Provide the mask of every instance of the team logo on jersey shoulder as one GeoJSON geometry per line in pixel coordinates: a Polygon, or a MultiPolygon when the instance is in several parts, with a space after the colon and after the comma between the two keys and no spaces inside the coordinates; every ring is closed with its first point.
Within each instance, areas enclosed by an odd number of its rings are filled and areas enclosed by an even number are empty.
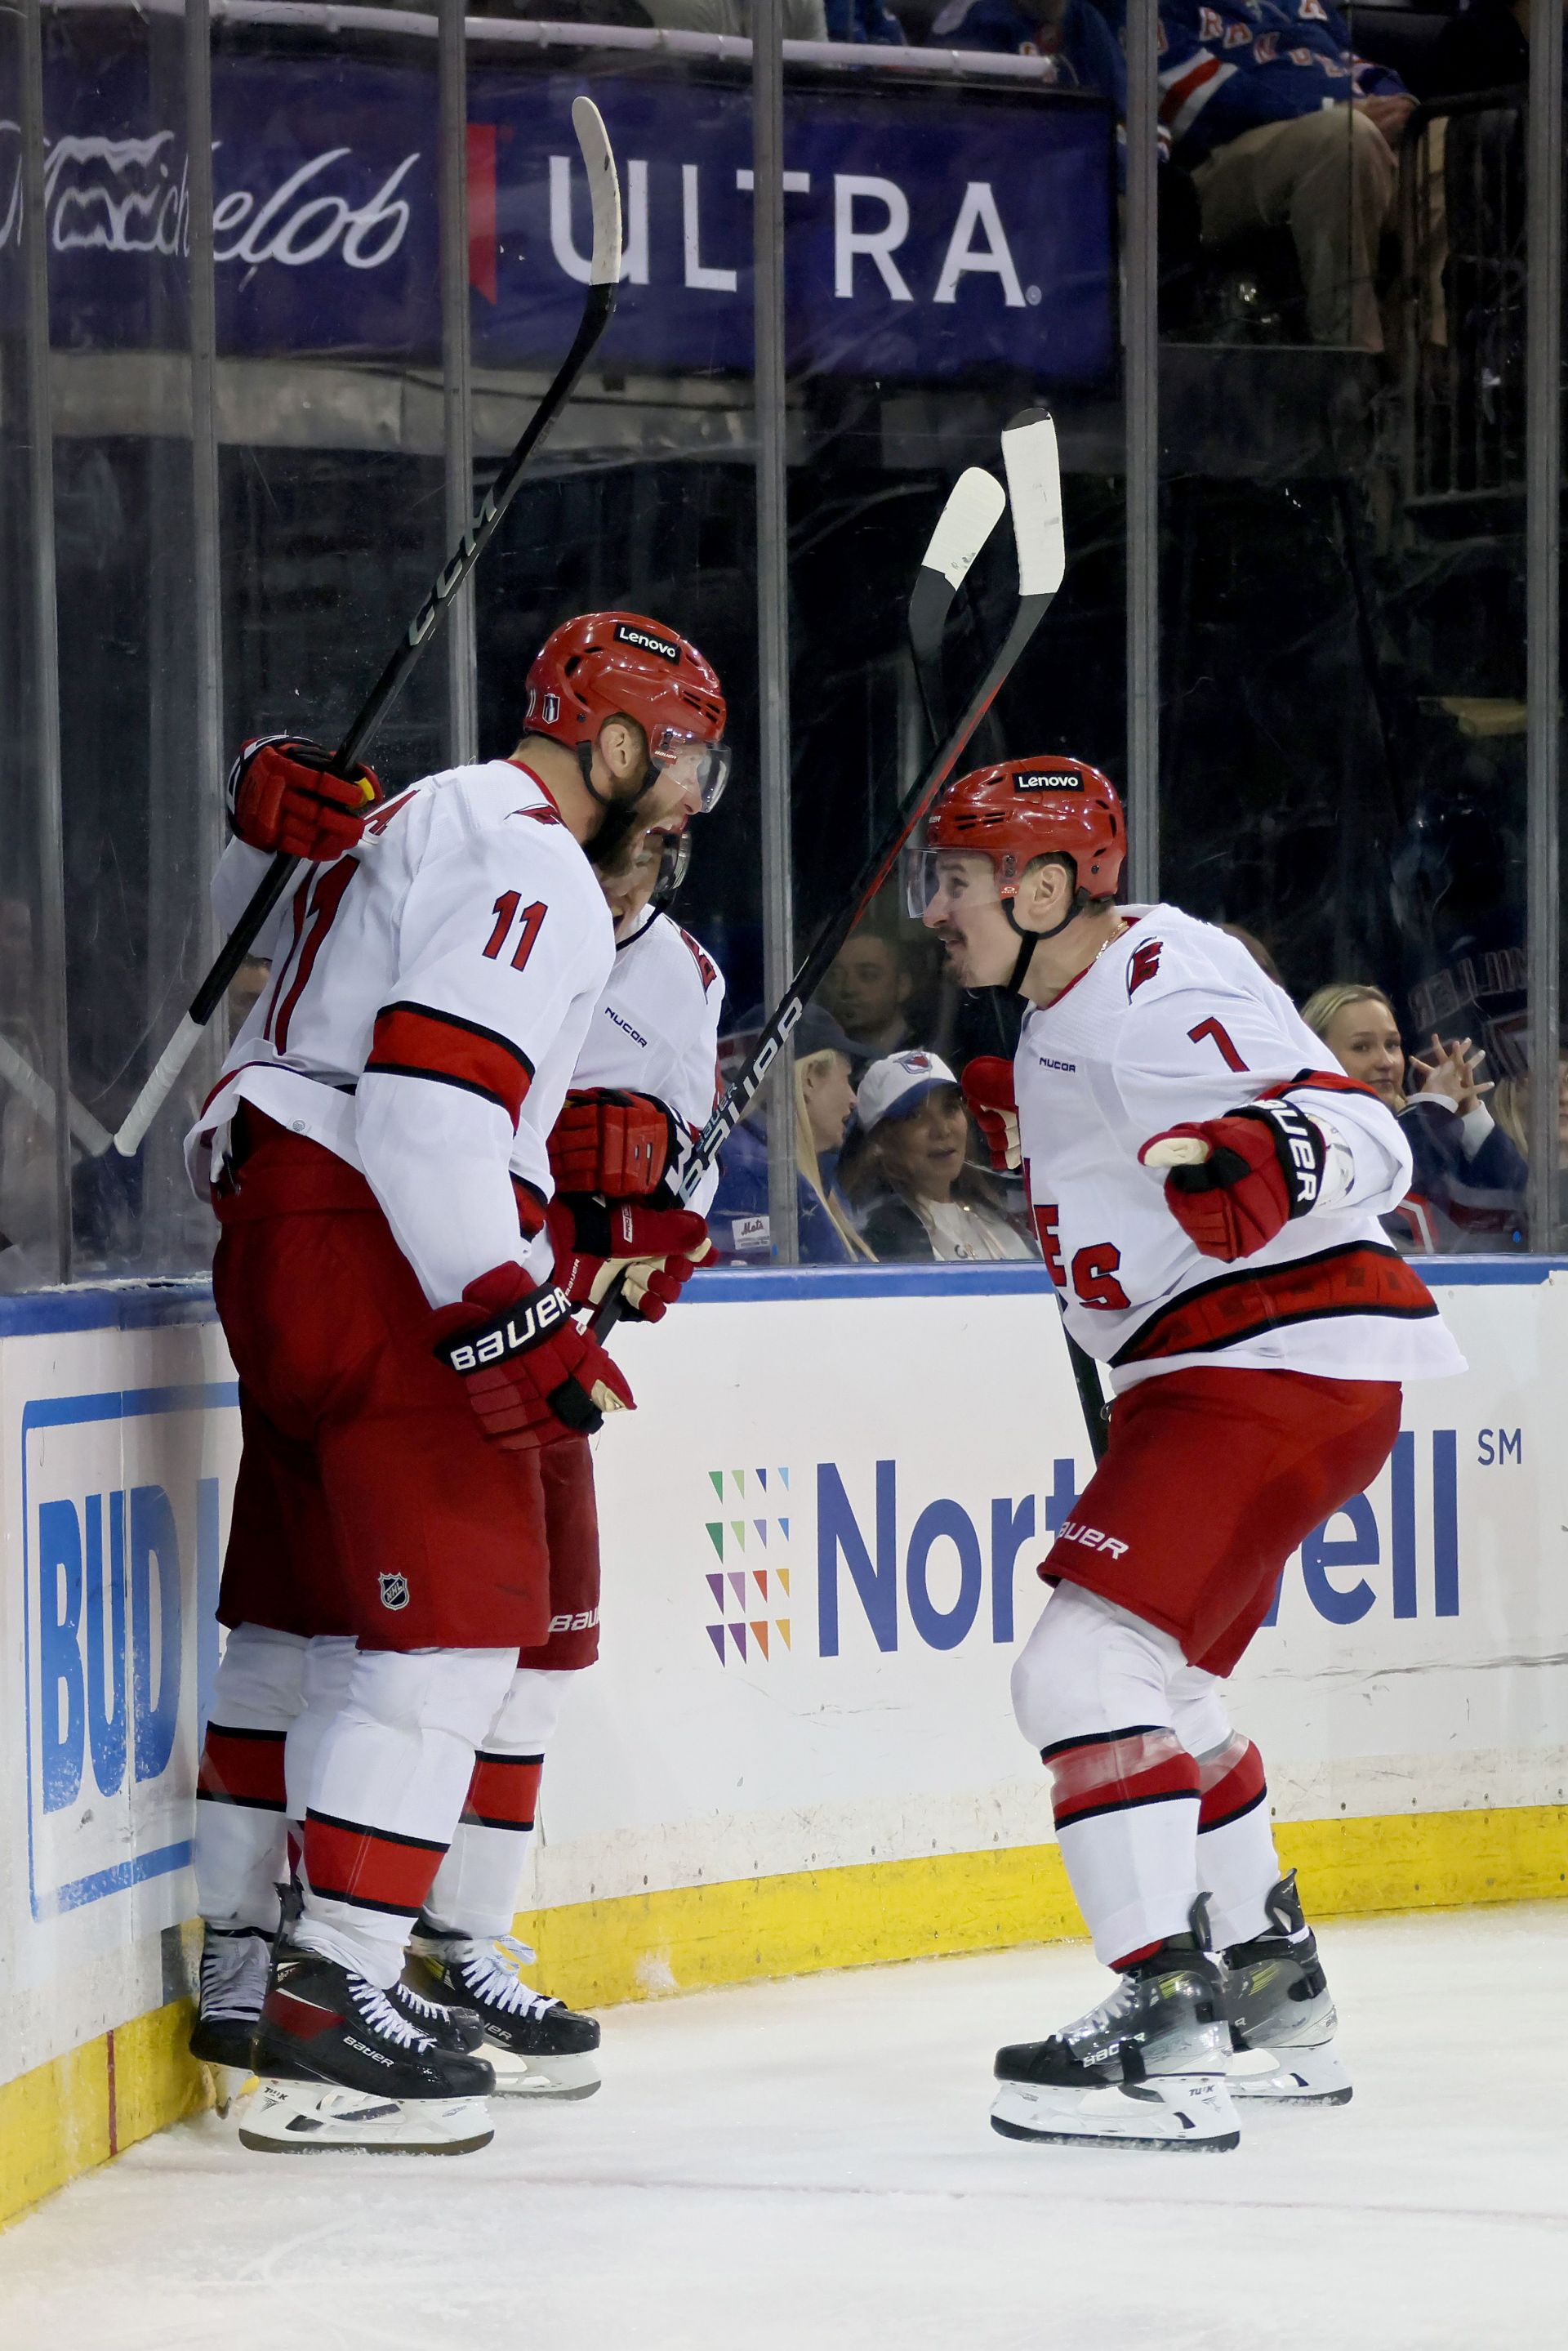
{"type": "Polygon", "coordinates": [[[1155,939],[1141,942],[1135,947],[1127,967],[1127,985],[1129,1002],[1138,987],[1158,975],[1164,942],[1155,939]]]}
{"type": "Polygon", "coordinates": [[[391,1611],[400,1611],[409,1607],[410,1595],[407,1575],[400,1573],[383,1573],[379,1576],[379,1594],[382,1606],[391,1611]]]}
{"type": "Polygon", "coordinates": [[[719,977],[716,966],[698,941],[688,932],[677,925],[679,935],[691,953],[698,967],[705,995],[719,977]]]}
{"type": "Polygon", "coordinates": [[[659,637],[648,631],[623,622],[616,623],[614,633],[617,640],[654,654],[672,664],[678,664],[680,658],[680,645],[659,637]]]}

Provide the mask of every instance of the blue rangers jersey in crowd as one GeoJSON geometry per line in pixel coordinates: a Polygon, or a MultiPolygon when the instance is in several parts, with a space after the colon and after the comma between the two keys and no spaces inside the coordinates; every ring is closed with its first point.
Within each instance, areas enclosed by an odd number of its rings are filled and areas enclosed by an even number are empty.
{"type": "MultiPolygon", "coordinates": [[[[1397,73],[1355,57],[1345,19],[1330,0],[1161,0],[1159,14],[1159,123],[1176,161],[1189,169],[1222,145],[1267,122],[1287,120],[1356,97],[1407,94],[1397,73]]],[[[1125,6],[1116,0],[1112,12],[1125,43],[1125,6]]]]}

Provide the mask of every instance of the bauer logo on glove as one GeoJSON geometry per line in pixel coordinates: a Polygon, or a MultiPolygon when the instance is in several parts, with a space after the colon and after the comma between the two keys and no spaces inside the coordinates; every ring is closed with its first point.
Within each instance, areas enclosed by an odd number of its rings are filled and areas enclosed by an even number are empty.
{"type": "Polygon", "coordinates": [[[1150,1139],[1138,1153],[1143,1165],[1166,1172],[1165,1197],[1171,1213],[1202,1253],[1227,1262],[1256,1253],[1294,1219],[1309,1213],[1319,1202],[1328,1143],[1319,1123],[1293,1104],[1277,1101],[1246,1106],[1216,1120],[1176,1126],[1150,1139]]]}

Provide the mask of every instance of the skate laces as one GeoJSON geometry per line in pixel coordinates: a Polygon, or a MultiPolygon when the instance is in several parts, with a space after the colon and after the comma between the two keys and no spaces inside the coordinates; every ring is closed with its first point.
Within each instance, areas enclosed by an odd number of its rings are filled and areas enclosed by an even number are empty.
{"type": "Polygon", "coordinates": [[[203,1939],[199,1982],[199,2009],[203,2018],[251,2022],[260,2012],[269,1962],[268,1938],[260,1933],[226,1932],[209,1929],[203,1939]]]}
{"type": "Polygon", "coordinates": [[[438,2023],[445,2023],[452,2018],[454,2011],[452,2007],[429,1999],[400,1980],[393,1989],[397,1995],[396,2005],[438,2023]]]}
{"type": "Polygon", "coordinates": [[[434,2042],[395,2007],[383,1991],[367,1979],[351,1973],[348,1978],[349,1993],[361,2017],[377,2032],[402,2047],[422,2053],[433,2049],[434,2042]]]}
{"type": "Polygon", "coordinates": [[[539,2016],[562,2004],[558,1999],[539,1993],[522,1980],[521,1969],[536,1963],[536,1952],[518,1939],[508,1936],[470,1945],[458,1964],[461,1980],[492,2005],[525,2017],[539,2016]]]}

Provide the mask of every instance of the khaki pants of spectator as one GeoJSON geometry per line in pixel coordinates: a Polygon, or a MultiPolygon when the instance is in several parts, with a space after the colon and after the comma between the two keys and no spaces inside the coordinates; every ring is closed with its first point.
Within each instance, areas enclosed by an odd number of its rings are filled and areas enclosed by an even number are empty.
{"type": "Polygon", "coordinates": [[[1383,340],[1374,282],[1379,240],[1392,206],[1397,175],[1396,157],[1374,122],[1345,104],[1257,128],[1220,148],[1193,170],[1206,245],[1221,245],[1257,226],[1289,226],[1304,281],[1309,328],[1314,341],[1382,350],[1383,340]]]}

